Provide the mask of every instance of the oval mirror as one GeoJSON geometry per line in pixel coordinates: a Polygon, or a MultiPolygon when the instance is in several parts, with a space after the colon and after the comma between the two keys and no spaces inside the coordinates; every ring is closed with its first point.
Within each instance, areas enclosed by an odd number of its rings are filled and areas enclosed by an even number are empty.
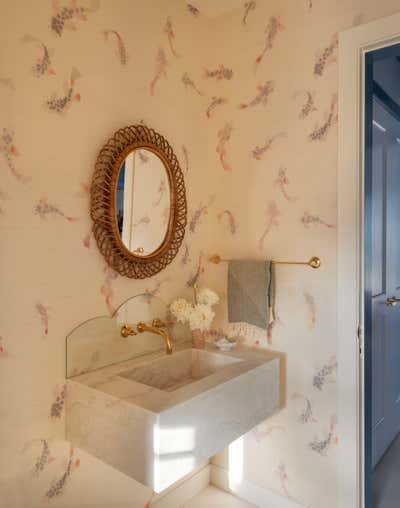
{"type": "Polygon", "coordinates": [[[162,160],[153,152],[147,149],[136,149],[129,153],[124,160],[119,171],[116,192],[116,218],[119,235],[124,245],[129,251],[138,256],[148,256],[155,252],[163,243],[167,233],[170,219],[170,211],[171,197],[167,171],[162,160]]]}

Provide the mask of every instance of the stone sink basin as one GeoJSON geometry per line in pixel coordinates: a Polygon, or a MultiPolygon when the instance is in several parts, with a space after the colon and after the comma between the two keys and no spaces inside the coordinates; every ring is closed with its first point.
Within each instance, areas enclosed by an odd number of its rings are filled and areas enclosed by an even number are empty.
{"type": "Polygon", "coordinates": [[[272,354],[241,349],[223,353],[213,349],[199,350],[186,347],[167,356],[163,353],[156,353],[106,367],[90,373],[68,379],[67,416],[67,439],[76,445],[129,476],[150,487],[157,493],[162,491],[201,465],[236,439],[273,414],[279,408],[280,380],[280,360],[272,354]]]}

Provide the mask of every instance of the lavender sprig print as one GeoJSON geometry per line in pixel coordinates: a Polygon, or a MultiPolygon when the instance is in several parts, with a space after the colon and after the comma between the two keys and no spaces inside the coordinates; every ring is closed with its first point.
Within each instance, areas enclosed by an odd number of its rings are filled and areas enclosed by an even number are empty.
{"type": "Polygon", "coordinates": [[[326,436],[321,439],[316,437],[308,444],[311,450],[321,455],[326,456],[331,446],[338,443],[338,438],[335,433],[336,421],[336,417],[332,415],[330,423],[329,430],[326,434],[326,436]]]}
{"type": "Polygon", "coordinates": [[[303,294],[304,298],[309,310],[310,320],[310,328],[316,327],[315,326],[317,319],[317,314],[315,300],[313,296],[313,295],[308,292],[305,291],[303,294]]]}
{"type": "Polygon", "coordinates": [[[214,97],[216,96],[212,97],[211,103],[209,105],[206,110],[206,116],[210,119],[214,111],[217,107],[227,103],[229,101],[225,98],[221,97],[214,97]]]}
{"type": "Polygon", "coordinates": [[[193,15],[193,16],[197,18],[199,16],[200,12],[200,10],[196,7],[189,3],[186,4],[188,12],[193,15]]]}
{"type": "Polygon", "coordinates": [[[38,78],[47,75],[54,75],[55,72],[52,66],[52,59],[53,51],[46,46],[42,41],[30,35],[26,35],[22,37],[21,42],[27,44],[36,44],[41,50],[41,56],[37,58],[37,59],[31,70],[33,75],[38,78]]]}
{"type": "Polygon", "coordinates": [[[275,202],[273,201],[268,204],[266,214],[265,228],[259,240],[258,245],[260,251],[263,251],[264,247],[264,243],[267,236],[270,232],[273,227],[279,227],[279,218],[281,214],[275,202]]]}
{"type": "Polygon", "coordinates": [[[309,116],[309,115],[318,110],[315,106],[314,92],[312,92],[308,90],[303,90],[305,91],[299,91],[294,94],[294,99],[296,99],[301,96],[305,96],[305,101],[303,105],[301,107],[299,114],[299,119],[303,120],[309,116]]]}
{"type": "Polygon", "coordinates": [[[11,173],[17,180],[21,182],[25,182],[26,178],[16,169],[14,162],[14,158],[18,156],[18,151],[14,143],[14,138],[15,134],[11,129],[3,128],[3,130],[0,139],[0,154],[2,154],[9,169],[11,173]]]}
{"type": "Polygon", "coordinates": [[[58,7],[58,2],[53,2],[54,8],[54,12],[50,22],[50,27],[54,34],[61,37],[65,29],[76,30],[76,21],[87,21],[87,15],[96,11],[99,9],[100,0],[91,0],[88,7],[80,6],[78,5],[76,0],[70,0],[69,4],[58,7]]]}
{"type": "Polygon", "coordinates": [[[153,207],[157,207],[161,202],[163,198],[165,195],[167,188],[166,181],[163,177],[159,184],[159,186],[157,190],[157,195],[158,195],[157,199],[153,202],[153,207]]]}
{"type": "Polygon", "coordinates": [[[186,282],[186,286],[190,288],[194,288],[198,283],[199,280],[202,273],[204,273],[203,260],[203,255],[204,254],[200,253],[199,258],[196,269],[195,269],[194,273],[190,276],[186,282]]]}
{"type": "Polygon", "coordinates": [[[286,133],[282,132],[271,137],[266,139],[265,143],[261,146],[257,145],[251,152],[252,157],[257,160],[261,160],[261,159],[266,152],[270,150],[277,139],[281,138],[285,138],[287,137],[286,133]]]}
{"type": "Polygon", "coordinates": [[[16,87],[13,79],[9,77],[0,77],[0,85],[2,85],[8,88],[9,90],[14,91],[16,90],[16,87]]]}
{"type": "Polygon", "coordinates": [[[229,231],[232,236],[236,234],[237,230],[238,227],[237,222],[233,214],[230,210],[226,209],[217,215],[220,222],[225,216],[227,219],[227,223],[229,230],[229,231]]]}
{"type": "Polygon", "coordinates": [[[205,77],[208,78],[213,78],[217,80],[217,81],[224,80],[231,80],[233,76],[233,70],[224,66],[224,65],[220,64],[218,68],[213,70],[210,70],[206,69],[205,72],[205,77]]]}
{"type": "Polygon", "coordinates": [[[328,223],[322,219],[319,215],[309,213],[307,210],[303,215],[301,219],[301,221],[303,225],[306,229],[308,229],[313,225],[315,226],[320,225],[324,226],[327,228],[331,228],[329,229],[336,227],[332,224],[328,223]]]}
{"type": "Polygon", "coordinates": [[[337,103],[338,99],[337,95],[335,93],[332,98],[329,112],[325,116],[325,121],[321,125],[317,125],[314,129],[309,135],[309,141],[325,141],[333,125],[337,123],[338,119],[337,103]]]}
{"type": "Polygon", "coordinates": [[[185,244],[183,248],[183,253],[181,259],[181,263],[184,267],[185,266],[191,261],[190,258],[190,249],[188,244],[185,244]]]}
{"type": "Polygon", "coordinates": [[[36,477],[40,475],[44,470],[47,465],[54,461],[54,459],[51,455],[50,447],[47,440],[43,439],[41,440],[42,446],[42,450],[40,455],[37,459],[33,467],[32,475],[36,477]]]}
{"type": "Polygon", "coordinates": [[[182,77],[182,80],[181,80],[184,85],[186,89],[189,88],[193,90],[200,96],[204,95],[203,94],[197,87],[193,80],[190,78],[187,72],[186,71],[182,77]]]}
{"type": "Polygon", "coordinates": [[[52,94],[50,98],[45,102],[45,106],[48,111],[60,114],[61,115],[67,112],[71,107],[74,101],[80,102],[81,98],[80,93],[75,91],[75,87],[77,79],[81,77],[80,73],[76,68],[72,68],[71,75],[69,81],[65,82],[63,86],[64,95],[58,95],[56,92],[52,94]]]}
{"type": "Polygon", "coordinates": [[[336,54],[338,46],[338,37],[336,33],[332,38],[332,40],[328,46],[321,52],[317,52],[317,58],[314,67],[313,74],[317,77],[321,77],[324,73],[327,65],[336,61],[336,54]]]}
{"type": "Polygon", "coordinates": [[[268,102],[268,98],[275,88],[274,81],[269,80],[262,85],[257,86],[258,94],[254,98],[247,103],[242,103],[238,106],[240,110],[260,105],[266,106],[268,102]]]}
{"type": "Polygon", "coordinates": [[[304,408],[297,419],[303,424],[310,423],[316,423],[317,420],[314,417],[313,413],[313,409],[311,401],[309,398],[299,393],[295,393],[292,398],[295,399],[299,399],[305,402],[305,406],[304,408]]]}
{"type": "Polygon", "coordinates": [[[289,195],[287,191],[287,188],[290,183],[289,179],[287,176],[287,169],[283,167],[281,167],[278,173],[278,177],[275,181],[275,185],[277,185],[280,189],[284,197],[287,201],[292,202],[296,201],[298,199],[297,196],[289,195]]]}
{"type": "Polygon", "coordinates": [[[309,11],[311,11],[313,8],[313,0],[306,0],[306,6],[309,11]]]}
{"type": "Polygon", "coordinates": [[[65,384],[60,387],[56,387],[56,397],[55,401],[51,404],[50,411],[50,417],[53,419],[60,419],[65,405],[65,401],[67,393],[67,385],[65,384]]]}
{"type": "Polygon", "coordinates": [[[38,215],[43,221],[49,216],[59,216],[63,218],[69,222],[72,222],[78,219],[74,217],[68,216],[57,206],[49,203],[46,197],[40,199],[39,203],[35,206],[33,210],[34,214],[38,215]]]}
{"type": "Polygon", "coordinates": [[[186,175],[189,171],[189,152],[186,146],[184,145],[182,145],[182,150],[185,163],[185,169],[186,175]]]}
{"type": "Polygon", "coordinates": [[[242,19],[242,25],[245,26],[247,25],[248,15],[249,17],[250,12],[255,10],[256,6],[256,2],[255,0],[251,0],[244,3],[244,13],[242,19]]]}
{"type": "Polygon", "coordinates": [[[172,21],[170,17],[168,17],[165,24],[164,29],[164,31],[167,37],[169,46],[172,54],[177,58],[179,57],[178,53],[176,51],[174,46],[175,34],[173,27],[172,21]]]}
{"type": "Polygon", "coordinates": [[[45,494],[45,499],[49,500],[53,499],[59,496],[63,493],[72,473],[80,466],[80,459],[74,459],[74,449],[71,447],[69,458],[64,472],[60,479],[54,481],[50,487],[45,494]]]}
{"type": "Polygon", "coordinates": [[[218,139],[218,143],[216,149],[217,154],[218,152],[220,162],[224,170],[229,172],[233,170],[229,164],[226,159],[227,155],[227,151],[226,144],[230,141],[233,130],[233,124],[227,123],[222,129],[218,131],[217,135],[218,139]]]}
{"type": "Polygon", "coordinates": [[[39,315],[42,327],[44,336],[47,336],[49,331],[49,307],[46,306],[40,302],[37,302],[35,307],[38,314],[39,315]]]}
{"type": "Polygon", "coordinates": [[[260,55],[256,58],[255,63],[255,73],[257,70],[259,65],[263,59],[266,53],[273,48],[274,44],[279,32],[283,31],[285,27],[283,26],[278,17],[273,16],[269,20],[268,24],[265,30],[266,37],[263,49],[260,55]]]}
{"type": "Polygon", "coordinates": [[[116,48],[116,52],[119,59],[120,63],[122,66],[126,66],[128,59],[128,55],[125,44],[122,37],[118,31],[114,30],[104,30],[103,33],[104,39],[106,43],[112,35],[116,41],[117,46],[116,48]]]}
{"type": "Polygon", "coordinates": [[[336,356],[332,356],[327,364],[323,365],[323,367],[314,375],[312,384],[317,390],[322,391],[324,387],[327,382],[333,382],[337,369],[337,361],[336,356]]]}
{"type": "Polygon", "coordinates": [[[189,221],[189,230],[191,233],[195,233],[197,228],[201,223],[203,216],[208,214],[208,210],[209,208],[212,204],[214,200],[215,196],[211,196],[207,202],[207,203],[200,202],[199,206],[192,212],[191,217],[189,221]]]}
{"type": "Polygon", "coordinates": [[[150,93],[153,97],[155,92],[155,87],[161,77],[167,78],[167,73],[168,61],[165,54],[164,49],[160,48],[157,55],[156,60],[156,72],[154,77],[150,84],[150,93]]]}
{"type": "Polygon", "coordinates": [[[2,358],[6,358],[8,356],[8,352],[4,345],[4,338],[0,336],[0,359],[2,358]]]}

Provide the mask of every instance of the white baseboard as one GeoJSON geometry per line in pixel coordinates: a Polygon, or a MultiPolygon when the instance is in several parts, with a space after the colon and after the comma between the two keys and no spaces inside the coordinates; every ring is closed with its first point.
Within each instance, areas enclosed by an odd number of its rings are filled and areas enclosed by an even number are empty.
{"type": "Polygon", "coordinates": [[[210,465],[208,464],[188,478],[186,478],[177,485],[154,497],[151,503],[151,508],[175,508],[179,507],[207,488],[210,483],[210,465]]]}
{"type": "Polygon", "coordinates": [[[303,506],[292,500],[278,495],[271,491],[252,484],[245,480],[243,480],[239,483],[232,484],[229,480],[229,472],[225,469],[215,465],[210,465],[211,470],[210,481],[211,484],[220,489],[230,493],[243,500],[253,505],[258,508],[304,508],[303,506]]]}

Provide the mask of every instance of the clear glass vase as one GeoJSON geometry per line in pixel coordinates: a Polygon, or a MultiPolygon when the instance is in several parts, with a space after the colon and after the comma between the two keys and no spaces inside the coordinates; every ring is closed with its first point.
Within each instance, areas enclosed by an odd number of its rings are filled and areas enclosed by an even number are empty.
{"type": "Polygon", "coordinates": [[[196,349],[204,349],[206,344],[204,331],[203,333],[200,329],[194,329],[196,330],[192,330],[192,347],[196,349]]]}

